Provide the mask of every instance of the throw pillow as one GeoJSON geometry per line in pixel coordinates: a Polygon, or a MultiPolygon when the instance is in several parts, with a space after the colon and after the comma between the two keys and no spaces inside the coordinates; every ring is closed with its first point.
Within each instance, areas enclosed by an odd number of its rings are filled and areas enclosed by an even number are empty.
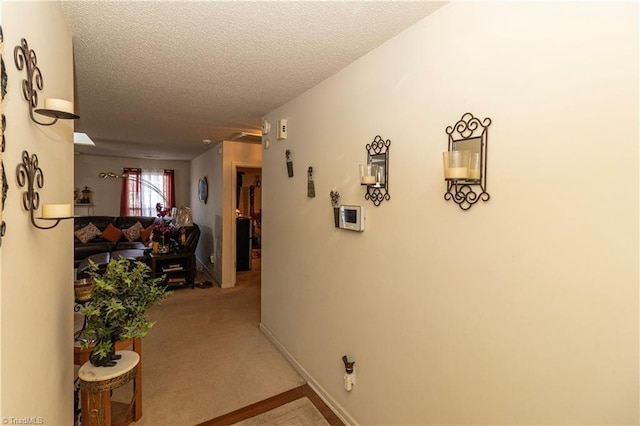
{"type": "Polygon", "coordinates": [[[152,224],[147,228],[140,231],[140,236],[143,242],[145,242],[149,241],[151,233],[155,228],[155,224],[152,224]]]}
{"type": "Polygon", "coordinates": [[[138,240],[140,238],[141,232],[145,229],[139,221],[134,224],[134,225],[122,231],[127,240],[131,242],[138,240]]]}
{"type": "Polygon", "coordinates": [[[101,237],[105,239],[106,240],[116,243],[121,239],[123,235],[123,231],[114,226],[112,225],[114,224],[109,224],[102,233],[101,237]]]}
{"type": "Polygon", "coordinates": [[[89,222],[86,226],[74,232],[74,234],[82,243],[86,243],[101,235],[102,231],[93,224],[94,223],[89,222]]]}

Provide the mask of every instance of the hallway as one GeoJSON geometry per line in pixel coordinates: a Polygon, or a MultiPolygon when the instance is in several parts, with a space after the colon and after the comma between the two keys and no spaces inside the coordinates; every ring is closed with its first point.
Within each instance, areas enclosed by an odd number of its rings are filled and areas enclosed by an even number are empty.
{"type": "Polygon", "coordinates": [[[236,286],[228,289],[218,287],[177,290],[160,305],[150,309],[150,318],[157,322],[143,342],[143,417],[136,425],[192,425],[206,421],[297,387],[306,383],[258,329],[260,318],[260,258],[253,259],[252,270],[238,273],[236,286]]]}

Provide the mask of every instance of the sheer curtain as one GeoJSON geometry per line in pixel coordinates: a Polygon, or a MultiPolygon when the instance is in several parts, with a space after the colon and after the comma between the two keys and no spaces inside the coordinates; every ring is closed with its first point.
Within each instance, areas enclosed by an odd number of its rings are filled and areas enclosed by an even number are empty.
{"type": "Polygon", "coordinates": [[[123,174],[130,176],[122,181],[120,216],[157,216],[156,206],[159,202],[164,208],[169,209],[175,206],[174,192],[175,193],[174,170],[152,169],[123,168],[123,174]]]}

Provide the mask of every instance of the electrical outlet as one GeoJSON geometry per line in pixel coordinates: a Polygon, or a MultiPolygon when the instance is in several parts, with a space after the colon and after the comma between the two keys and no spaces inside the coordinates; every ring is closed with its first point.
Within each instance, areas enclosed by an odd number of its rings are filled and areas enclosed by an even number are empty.
{"type": "Polygon", "coordinates": [[[209,258],[209,262],[212,264],[214,264],[214,255],[210,255],[209,258]]]}
{"type": "Polygon", "coordinates": [[[352,390],[356,383],[355,371],[355,369],[353,373],[345,373],[344,376],[344,384],[345,390],[349,392],[352,390]]]}

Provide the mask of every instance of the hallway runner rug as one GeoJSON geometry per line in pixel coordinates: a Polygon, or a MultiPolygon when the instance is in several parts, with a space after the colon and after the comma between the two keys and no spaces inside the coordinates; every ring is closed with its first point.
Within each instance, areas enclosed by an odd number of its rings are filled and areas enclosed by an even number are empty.
{"type": "Polygon", "coordinates": [[[301,425],[344,426],[344,424],[340,419],[307,384],[298,387],[208,421],[202,423],[197,426],[229,426],[233,425],[244,426],[264,425],[289,426],[301,425]]]}

